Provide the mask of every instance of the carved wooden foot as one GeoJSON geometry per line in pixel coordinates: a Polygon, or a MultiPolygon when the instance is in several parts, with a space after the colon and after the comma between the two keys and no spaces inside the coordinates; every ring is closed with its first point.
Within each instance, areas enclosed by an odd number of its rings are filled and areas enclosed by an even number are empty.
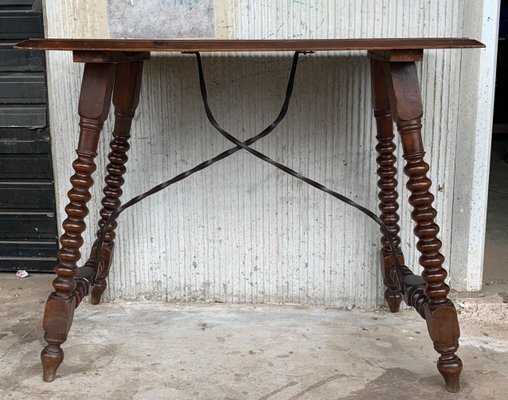
{"type": "MultiPolygon", "coordinates": [[[[111,151],[108,156],[109,162],[105,179],[104,196],[102,200],[101,219],[99,223],[99,228],[105,226],[109,216],[121,206],[122,187],[124,180],[123,176],[126,171],[125,165],[128,159],[127,154],[129,148],[130,128],[139,100],[143,62],[139,62],[119,63],[116,68],[116,76],[113,94],[113,102],[115,109],[115,125],[112,139],[110,143],[111,151]]],[[[104,238],[101,254],[97,254],[97,248],[95,244],[87,265],[95,265],[95,258],[99,257],[98,269],[91,294],[91,304],[99,304],[102,296],[107,287],[106,279],[109,273],[113,257],[114,249],[115,230],[117,226],[116,221],[109,225],[104,238]]]]}
{"type": "Polygon", "coordinates": [[[416,224],[414,232],[418,238],[417,247],[421,255],[419,262],[423,268],[422,277],[425,283],[424,296],[415,292],[419,309],[426,320],[430,336],[434,343],[434,347],[441,355],[438,362],[438,369],[443,376],[448,390],[455,393],[459,390],[459,379],[462,368],[462,362],[455,354],[459,345],[458,341],[460,334],[457,313],[451,301],[447,297],[450,288],[445,284],[447,273],[443,268],[444,257],[440,252],[442,244],[438,238],[439,226],[435,223],[436,211],[432,205],[434,197],[430,192],[431,182],[427,175],[430,166],[423,160],[425,155],[421,133],[421,119],[423,112],[415,62],[402,61],[385,63],[385,69],[388,79],[388,88],[391,105],[401,139],[406,163],[404,171],[408,178],[407,187],[411,193],[409,201],[413,208],[411,215],[416,224]]]}
{"type": "MultiPolygon", "coordinates": [[[[405,264],[400,249],[399,224],[397,183],[396,174],[397,174],[394,138],[392,113],[386,85],[386,77],[383,63],[375,60],[371,60],[372,95],[374,111],[377,127],[377,144],[376,149],[378,153],[377,161],[378,165],[377,173],[379,178],[378,182],[379,192],[378,196],[379,200],[380,217],[391,235],[396,246],[400,263],[405,264]]],[[[394,266],[394,255],[386,238],[382,237],[381,242],[382,246],[380,257],[383,279],[386,288],[384,297],[389,307],[390,311],[394,313],[399,311],[402,298],[398,285],[391,277],[391,270],[394,266]]]]}
{"type": "Polygon", "coordinates": [[[43,367],[43,380],[46,382],[51,382],[55,379],[57,370],[63,360],[64,354],[59,344],[54,345],[49,345],[44,348],[41,353],[41,359],[43,367]]]}
{"type": "Polygon", "coordinates": [[[384,297],[389,307],[390,312],[395,313],[399,312],[400,310],[400,306],[402,299],[402,297],[400,291],[391,291],[390,289],[386,289],[385,292],[384,297]]]}
{"type": "Polygon", "coordinates": [[[400,311],[400,305],[402,301],[402,296],[399,290],[394,291],[389,289],[386,289],[384,294],[384,298],[387,304],[388,304],[389,310],[392,313],[396,313],[400,311]]]}
{"type": "Polygon", "coordinates": [[[64,232],[60,239],[61,247],[58,253],[58,263],[55,269],[57,276],[53,282],[54,292],[50,295],[46,304],[43,326],[45,333],[45,339],[48,344],[42,352],[41,357],[44,371],[43,378],[47,383],[55,379],[57,369],[63,360],[64,354],[60,346],[65,342],[72,323],[74,311],[86,290],[82,285],[87,280],[82,277],[77,277],[79,283],[77,287],[75,279],[78,271],[77,262],[81,258],[80,249],[83,243],[82,234],[86,227],[84,219],[88,213],[87,202],[91,199],[90,189],[93,183],[92,174],[96,167],[94,162],[99,135],[108,112],[111,96],[114,66],[110,64],[86,64],[84,72],[79,106],[80,122],[80,136],[77,152],[78,158],[73,162],[74,174],[70,180],[72,187],[68,194],[69,202],[65,209],[67,216],[63,223],[64,232]]]}
{"type": "Polygon", "coordinates": [[[460,391],[460,376],[463,367],[462,362],[460,358],[454,354],[447,355],[441,355],[437,363],[437,368],[444,378],[447,390],[452,393],[456,393],[460,391]]]}

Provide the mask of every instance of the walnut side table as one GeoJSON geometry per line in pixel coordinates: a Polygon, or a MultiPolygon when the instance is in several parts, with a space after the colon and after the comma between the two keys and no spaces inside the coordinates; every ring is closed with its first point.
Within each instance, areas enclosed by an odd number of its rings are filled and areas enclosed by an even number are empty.
{"type": "MultiPolygon", "coordinates": [[[[377,127],[378,177],[380,217],[372,216],[382,227],[381,267],[386,288],[385,297],[391,312],[398,312],[402,299],[425,319],[435,349],[440,355],[437,366],[445,380],[448,391],[458,392],[462,363],[456,352],[458,348],[459,328],[456,309],[448,297],[449,287],[444,283],[447,273],[442,267],[444,258],[440,252],[441,242],[438,238],[439,226],[435,223],[436,211],[432,205],[434,197],[430,192],[431,180],[426,176],[430,166],[425,162],[421,128],[423,109],[415,62],[422,61],[424,49],[476,48],[485,46],[479,42],[464,38],[427,38],[423,39],[339,39],[317,40],[93,40],[49,39],[27,40],[16,45],[20,49],[73,51],[74,62],[85,63],[79,102],[80,128],[76,159],[73,163],[74,174],[70,179],[72,187],[68,194],[69,202],[65,209],[68,218],[64,220],[53,291],[47,300],[43,324],[47,346],[42,350],[43,379],[49,382],[55,379],[56,372],[63,359],[62,345],[66,339],[72,323],[75,308],[91,291],[91,303],[98,304],[104,291],[112,259],[117,215],[126,207],[120,202],[132,120],[139,100],[143,61],[149,60],[151,51],[196,53],[200,64],[199,52],[253,52],[290,51],[300,53],[325,51],[366,50],[371,64],[373,106],[377,127]],[[101,235],[94,245],[88,260],[82,267],[78,268],[89,201],[99,136],[110,108],[111,98],[115,109],[115,123],[100,214],[99,231],[101,235]],[[421,277],[412,273],[405,265],[400,245],[396,164],[393,121],[397,127],[405,159],[404,171],[408,178],[407,186],[411,194],[408,200],[413,208],[411,216],[416,225],[414,231],[418,238],[419,262],[423,269],[421,277]]],[[[208,118],[215,128],[236,145],[236,150],[245,150],[316,187],[352,204],[340,195],[249,148],[254,140],[241,142],[217,126],[207,106],[203,79],[201,87],[208,118]]],[[[142,200],[148,193],[132,200],[142,200]]]]}

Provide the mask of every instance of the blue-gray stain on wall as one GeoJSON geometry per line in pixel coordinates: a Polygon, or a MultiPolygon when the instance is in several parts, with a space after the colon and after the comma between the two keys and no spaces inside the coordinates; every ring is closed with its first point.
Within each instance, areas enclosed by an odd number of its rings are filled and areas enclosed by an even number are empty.
{"type": "Polygon", "coordinates": [[[109,30],[112,38],[199,38],[204,37],[213,38],[215,34],[214,0],[108,0],[108,8],[109,30]]]}

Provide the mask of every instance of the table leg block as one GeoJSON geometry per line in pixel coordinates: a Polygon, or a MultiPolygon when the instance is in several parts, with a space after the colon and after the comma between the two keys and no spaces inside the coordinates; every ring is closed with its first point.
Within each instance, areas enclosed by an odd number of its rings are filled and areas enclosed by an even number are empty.
{"type": "MultiPolygon", "coordinates": [[[[395,280],[391,276],[391,272],[395,267],[395,265],[392,252],[388,253],[383,248],[380,252],[380,263],[382,271],[383,277],[383,281],[386,288],[384,295],[384,298],[387,303],[389,307],[390,312],[395,313],[399,311],[401,302],[403,298],[398,285],[395,280]]],[[[402,266],[404,263],[403,257],[399,257],[399,262],[402,266]]]]}
{"type": "Polygon", "coordinates": [[[446,305],[434,306],[429,306],[426,310],[425,316],[429,333],[435,348],[441,355],[437,363],[438,370],[445,379],[447,390],[451,392],[458,392],[460,388],[460,376],[462,369],[462,362],[459,357],[455,354],[458,348],[458,341],[460,334],[459,325],[456,311],[450,300],[446,305]]]}
{"type": "MultiPolygon", "coordinates": [[[[113,257],[114,242],[110,242],[108,243],[104,243],[102,246],[100,257],[98,264],[97,272],[92,290],[90,300],[91,304],[96,305],[100,303],[101,297],[105,291],[107,287],[107,283],[106,279],[109,274],[110,269],[113,257]]],[[[92,250],[92,254],[89,261],[95,264],[97,255],[97,248],[92,250]]]]}
{"type": "Polygon", "coordinates": [[[75,302],[73,297],[65,298],[59,297],[53,292],[48,298],[45,309],[45,314],[43,322],[43,328],[45,332],[44,338],[48,344],[43,350],[41,354],[41,359],[44,371],[43,376],[43,381],[50,382],[55,379],[57,369],[63,360],[63,351],[60,346],[67,339],[67,335],[70,329],[73,317],[75,306],[75,302]]]}

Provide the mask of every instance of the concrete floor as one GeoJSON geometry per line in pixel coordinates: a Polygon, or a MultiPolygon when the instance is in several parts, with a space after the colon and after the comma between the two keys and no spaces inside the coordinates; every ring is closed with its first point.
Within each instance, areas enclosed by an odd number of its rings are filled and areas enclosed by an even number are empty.
{"type": "Polygon", "coordinates": [[[36,275],[20,280],[3,274],[0,283],[0,372],[0,399],[178,399],[256,399],[284,400],[291,399],[392,399],[422,398],[429,399],[506,399],[508,391],[508,325],[479,324],[465,315],[461,316],[462,336],[460,355],[464,362],[462,392],[457,395],[447,393],[435,366],[437,355],[434,351],[423,320],[412,310],[393,315],[385,312],[343,311],[323,308],[231,305],[181,305],[154,303],[112,303],[95,306],[85,303],[78,308],[68,341],[64,345],[66,356],[54,383],[42,383],[39,353],[43,345],[41,323],[42,312],[52,276],[36,275]]]}

